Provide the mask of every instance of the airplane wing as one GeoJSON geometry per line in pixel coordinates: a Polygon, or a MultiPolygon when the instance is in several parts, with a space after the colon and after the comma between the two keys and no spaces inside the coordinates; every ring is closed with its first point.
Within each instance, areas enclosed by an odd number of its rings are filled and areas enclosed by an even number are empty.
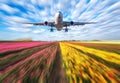
{"type": "Polygon", "coordinates": [[[80,25],[91,24],[95,24],[97,22],[72,22],[74,21],[68,22],[64,21],[63,23],[63,27],[70,26],[80,25]]]}
{"type": "Polygon", "coordinates": [[[49,26],[54,27],[55,25],[55,23],[54,22],[50,22],[44,21],[46,22],[41,23],[43,22],[39,23],[41,22],[22,22],[22,24],[29,24],[36,25],[45,26],[49,26]]]}

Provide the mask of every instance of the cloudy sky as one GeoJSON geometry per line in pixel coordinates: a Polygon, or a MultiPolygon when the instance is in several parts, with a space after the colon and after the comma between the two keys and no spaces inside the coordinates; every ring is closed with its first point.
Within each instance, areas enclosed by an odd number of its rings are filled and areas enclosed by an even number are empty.
{"type": "Polygon", "coordinates": [[[0,40],[11,40],[23,38],[31,38],[34,40],[97,40],[95,39],[104,40],[120,40],[120,1],[118,0],[58,0],[60,1],[56,0],[0,0],[0,40]],[[55,14],[59,11],[60,11],[64,14],[63,15],[65,21],[70,21],[89,22],[99,22],[96,24],[91,24],[83,26],[75,26],[67,27],[70,29],[69,32],[65,33],[63,29],[63,31],[57,31],[51,32],[49,31],[50,27],[39,26],[27,25],[19,23],[21,22],[37,22],[54,21],[54,18],[55,14]]]}

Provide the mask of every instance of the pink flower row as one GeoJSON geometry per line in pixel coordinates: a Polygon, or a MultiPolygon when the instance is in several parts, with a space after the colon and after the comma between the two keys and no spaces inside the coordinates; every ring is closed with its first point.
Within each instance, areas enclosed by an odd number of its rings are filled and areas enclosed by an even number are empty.
{"type": "MultiPolygon", "coordinates": [[[[29,55],[31,56],[27,58],[11,66],[10,66],[3,71],[0,71],[1,75],[6,72],[13,70],[15,67],[20,65],[23,66],[26,64],[27,61],[31,60],[35,60],[37,63],[31,64],[31,63],[27,65],[32,65],[30,66],[40,64],[40,61],[45,60],[47,60],[47,64],[45,65],[48,65],[49,68],[50,66],[55,58],[55,57],[57,50],[57,45],[55,48],[51,48],[51,47],[52,46],[48,47],[37,52],[31,55],[29,55]],[[22,65],[23,63],[24,65],[22,65]],[[51,52],[51,50],[52,50],[52,51],[51,52]],[[39,62],[37,62],[37,61],[38,61],[39,62]]],[[[23,74],[23,73],[22,72],[22,74],[23,74]]]]}
{"type": "Polygon", "coordinates": [[[41,45],[51,43],[49,42],[7,42],[3,43],[0,43],[0,52],[5,52],[14,50],[18,50],[32,47],[41,45]]]}

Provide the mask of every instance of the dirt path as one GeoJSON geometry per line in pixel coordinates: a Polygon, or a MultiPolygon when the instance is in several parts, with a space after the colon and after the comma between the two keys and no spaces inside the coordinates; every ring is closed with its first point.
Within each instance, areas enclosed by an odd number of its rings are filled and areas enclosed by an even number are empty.
{"type": "Polygon", "coordinates": [[[53,68],[50,74],[50,78],[47,83],[67,83],[65,72],[63,68],[62,67],[62,60],[60,47],[59,45],[58,48],[55,60],[53,66],[53,68]]]}

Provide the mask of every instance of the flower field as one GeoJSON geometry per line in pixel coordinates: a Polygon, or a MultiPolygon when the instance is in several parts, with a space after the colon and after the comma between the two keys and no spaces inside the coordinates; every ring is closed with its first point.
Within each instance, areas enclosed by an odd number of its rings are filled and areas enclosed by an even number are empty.
{"type": "Polygon", "coordinates": [[[110,44],[112,45],[104,44],[94,44],[90,43],[70,42],[1,42],[0,45],[0,83],[120,83],[120,45],[116,45],[110,44]]]}
{"type": "Polygon", "coordinates": [[[76,44],[72,43],[72,44],[67,42],[64,42],[60,43],[62,53],[63,61],[63,67],[65,70],[66,71],[67,79],[69,82],[70,83],[110,83],[119,83],[120,81],[120,54],[118,54],[113,52],[105,51],[93,48],[89,48],[84,46],[82,46],[78,43],[76,44]]]}

